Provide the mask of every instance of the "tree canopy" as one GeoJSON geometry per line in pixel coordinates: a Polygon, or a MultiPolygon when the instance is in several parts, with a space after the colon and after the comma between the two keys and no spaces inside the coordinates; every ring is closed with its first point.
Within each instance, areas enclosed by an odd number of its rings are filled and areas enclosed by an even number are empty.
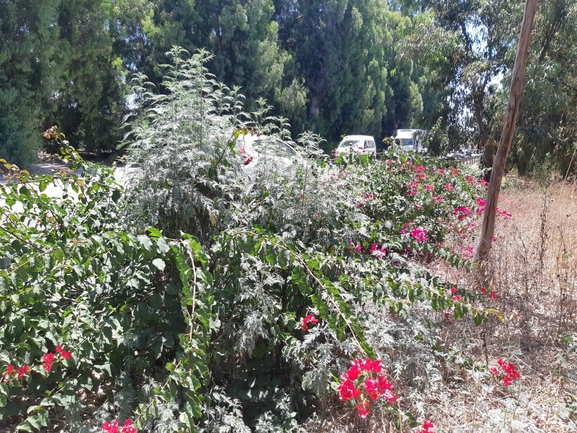
{"type": "MultiPolygon", "coordinates": [[[[448,138],[448,145],[434,148],[435,152],[466,146],[485,151],[486,164],[490,165],[504,116],[504,107],[522,10],[519,4],[510,0],[450,0],[442,2],[423,0],[212,0],[201,2],[189,0],[123,0],[115,1],[8,0],[0,3],[0,154],[17,163],[30,163],[41,144],[41,132],[55,123],[75,147],[96,152],[115,151],[124,133],[120,126],[135,96],[130,89],[133,73],[146,73],[158,93],[166,91],[161,84],[168,51],[178,45],[192,53],[202,49],[213,54],[207,66],[216,79],[232,88],[239,87],[249,110],[269,105],[270,114],[287,118],[294,137],[308,129],[326,138],[325,151],[333,148],[343,134],[360,133],[374,135],[378,142],[398,128],[440,128],[448,138]]],[[[526,92],[520,111],[520,127],[513,144],[512,162],[527,172],[549,157],[564,171],[571,170],[576,105],[574,48],[577,8],[569,0],[554,0],[539,7],[528,68],[526,92]]]]}

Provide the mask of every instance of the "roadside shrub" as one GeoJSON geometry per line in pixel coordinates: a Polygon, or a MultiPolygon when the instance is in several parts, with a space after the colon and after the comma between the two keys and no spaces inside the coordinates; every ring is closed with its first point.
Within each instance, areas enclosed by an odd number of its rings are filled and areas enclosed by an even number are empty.
{"type": "Polygon", "coordinates": [[[60,427],[76,431],[116,428],[121,425],[152,432],[187,431],[295,431],[314,422],[317,409],[336,396],[340,376],[351,368],[351,360],[381,366],[356,384],[367,392],[340,401],[343,412],[364,415],[382,410],[382,422],[418,427],[413,397],[439,379],[434,345],[439,324],[470,315],[476,325],[486,321],[490,313],[484,306],[485,296],[442,281],[423,266],[436,256],[456,266],[470,266],[466,254],[443,247],[451,236],[471,237],[471,222],[478,213],[483,186],[475,173],[464,175],[455,169],[440,169],[438,161],[390,151],[381,162],[360,159],[332,165],[319,149],[320,138],[308,133],[291,142],[284,120],[266,117],[266,111],[243,113],[239,95],[212,80],[203,66],[208,56],[202,52],[183,59],[183,50],[173,49],[174,66],[167,68],[163,94],[153,94],[140,77],[141,115],[131,121],[133,134],[127,138],[126,189],[114,180],[113,170],[82,162],[72,150],[64,149],[73,171],[46,177],[26,177],[2,187],[1,220],[9,222],[0,253],[13,259],[12,267],[0,271],[0,333],[0,366],[7,375],[0,393],[1,422],[18,422],[23,429],[60,427]],[[250,130],[296,149],[289,159],[264,151],[253,163],[242,164],[236,139],[250,130]],[[42,194],[52,184],[58,184],[63,196],[50,198],[42,194]]]}

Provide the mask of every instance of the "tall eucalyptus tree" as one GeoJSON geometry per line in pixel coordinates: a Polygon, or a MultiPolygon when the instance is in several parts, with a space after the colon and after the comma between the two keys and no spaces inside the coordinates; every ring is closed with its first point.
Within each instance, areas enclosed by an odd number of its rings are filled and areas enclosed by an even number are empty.
{"type": "Polygon", "coordinates": [[[0,157],[19,164],[26,164],[36,159],[36,151],[40,148],[42,105],[51,95],[54,89],[55,78],[60,70],[60,65],[56,60],[58,56],[58,42],[57,11],[61,0],[7,0],[0,3],[0,157]]]}

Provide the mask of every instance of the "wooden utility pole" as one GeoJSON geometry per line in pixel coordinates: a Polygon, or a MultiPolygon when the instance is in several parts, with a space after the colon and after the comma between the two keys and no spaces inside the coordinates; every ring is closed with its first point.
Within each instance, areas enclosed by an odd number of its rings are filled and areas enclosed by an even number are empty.
{"type": "Polygon", "coordinates": [[[517,120],[526,64],[537,4],[537,0],[526,0],[526,2],[520,36],[512,78],[505,122],[500,139],[499,146],[493,164],[483,217],[481,236],[475,259],[482,262],[488,260],[494,234],[496,210],[508,153],[511,145],[517,120]]]}

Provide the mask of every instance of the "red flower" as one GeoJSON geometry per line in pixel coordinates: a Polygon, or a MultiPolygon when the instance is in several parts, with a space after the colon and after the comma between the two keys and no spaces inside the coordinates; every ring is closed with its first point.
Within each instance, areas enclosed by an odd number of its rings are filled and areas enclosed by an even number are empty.
{"type": "Polygon", "coordinates": [[[377,377],[378,383],[378,389],[379,393],[384,394],[387,390],[391,390],[393,386],[392,384],[387,381],[387,379],[385,375],[380,375],[377,377]]]}
{"type": "Polygon", "coordinates": [[[495,300],[499,300],[500,299],[498,295],[493,291],[495,290],[490,290],[492,291],[488,294],[488,298],[495,300]]]}
{"type": "Polygon", "coordinates": [[[345,374],[345,378],[346,378],[352,381],[356,380],[359,376],[361,372],[361,368],[360,367],[356,361],[353,361],[353,364],[345,374]]]}
{"type": "Polygon", "coordinates": [[[385,397],[385,398],[388,402],[390,406],[391,405],[399,398],[389,390],[385,390],[385,392],[381,394],[385,397]]]}
{"type": "Polygon", "coordinates": [[[27,374],[30,370],[30,367],[27,365],[25,365],[17,369],[17,376],[20,381],[26,373],[27,374]]]}
{"type": "Polygon", "coordinates": [[[122,433],[137,433],[137,429],[134,427],[133,427],[131,419],[127,419],[123,428],[122,429],[122,433]]]}
{"type": "Polygon", "coordinates": [[[379,383],[376,379],[370,378],[369,378],[365,380],[364,386],[368,394],[372,400],[377,400],[379,396],[379,383]]]}
{"type": "Polygon", "coordinates": [[[53,367],[54,353],[48,353],[42,356],[43,366],[42,366],[45,370],[45,371],[49,373],[53,367]]]}
{"type": "Polygon", "coordinates": [[[318,323],[318,319],[311,313],[310,313],[303,319],[303,323],[302,328],[303,331],[307,331],[309,329],[308,326],[309,324],[314,325],[315,325],[318,323]]]}
{"type": "Polygon", "coordinates": [[[15,368],[12,364],[9,364],[6,369],[6,371],[3,375],[4,380],[3,381],[4,383],[8,383],[9,379],[13,372],[14,372],[15,368]]]}
{"type": "Polygon", "coordinates": [[[427,420],[423,420],[422,430],[420,430],[417,432],[415,433],[435,433],[431,430],[434,428],[434,424],[431,422],[427,420]]]}
{"type": "Polygon", "coordinates": [[[70,359],[72,355],[71,352],[70,352],[63,350],[60,353],[60,354],[65,360],[69,360],[70,359]]]}
{"type": "Polygon", "coordinates": [[[55,351],[57,353],[61,353],[63,351],[63,347],[61,345],[57,345],[59,346],[56,346],[55,351]]]}
{"type": "Polygon", "coordinates": [[[108,422],[105,422],[101,427],[102,429],[107,431],[109,433],[120,433],[119,427],[118,424],[118,420],[114,420],[112,423],[108,422]]]}
{"type": "Polygon", "coordinates": [[[500,358],[497,362],[499,366],[504,373],[504,375],[498,368],[491,368],[490,371],[493,374],[499,377],[503,376],[502,382],[506,386],[511,386],[513,381],[514,380],[520,378],[520,375],[516,369],[515,365],[506,361],[500,358]]]}
{"type": "Polygon", "coordinates": [[[356,407],[358,411],[358,415],[362,418],[367,418],[367,417],[370,412],[370,403],[369,401],[365,401],[365,402],[361,404],[362,403],[357,404],[356,407]]]}
{"type": "Polygon", "coordinates": [[[348,401],[355,398],[360,397],[361,391],[355,388],[354,384],[352,380],[346,380],[342,383],[341,383],[337,389],[339,393],[340,400],[344,401],[348,401]]]}

